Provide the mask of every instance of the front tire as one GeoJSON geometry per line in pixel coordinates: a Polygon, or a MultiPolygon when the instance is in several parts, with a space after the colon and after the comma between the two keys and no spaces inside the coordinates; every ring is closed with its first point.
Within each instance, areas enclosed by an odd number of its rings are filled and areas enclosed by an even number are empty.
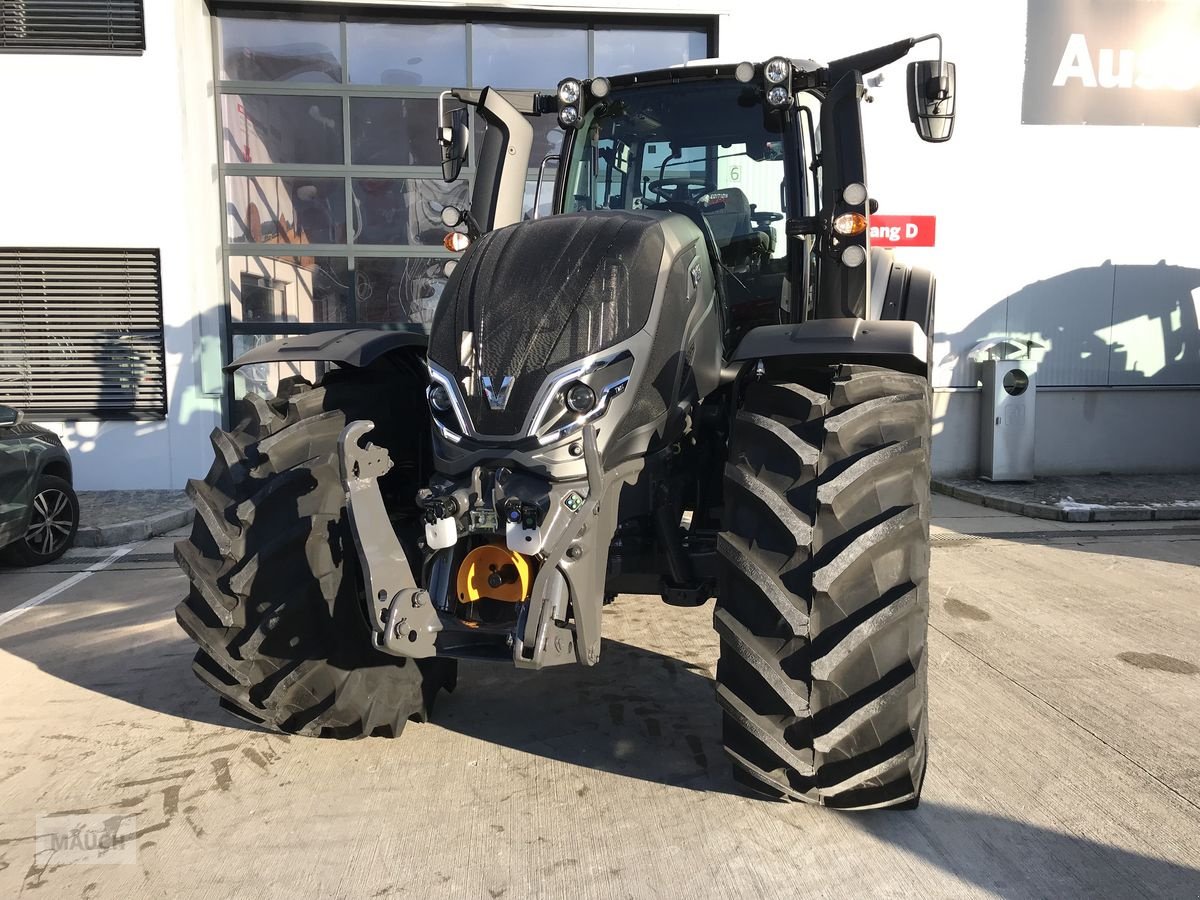
{"type": "Polygon", "coordinates": [[[724,712],[723,741],[739,781],[769,795],[841,808],[916,807],[926,767],[927,692],[925,651],[928,619],[930,391],[925,378],[871,367],[840,366],[810,370],[792,384],[750,384],[736,417],[726,472],[726,521],[719,543],[723,572],[714,623],[722,641],[716,688],[724,712]]]}
{"type": "Polygon", "coordinates": [[[439,688],[454,689],[455,662],[442,659],[414,661],[374,650],[361,596],[361,580],[339,472],[338,439],[347,422],[368,417],[377,423],[371,438],[390,450],[397,468],[387,478],[400,480],[396,502],[405,494],[411,503],[421,429],[411,427],[413,414],[426,415],[423,405],[406,404],[404,384],[340,369],[316,389],[295,381],[281,386],[282,398],[268,402],[255,395],[247,397],[248,419],[231,432],[213,431],[216,459],[206,479],[187,484],[197,512],[190,539],[176,544],[176,559],[191,582],[188,596],[176,608],[177,621],[199,646],[192,669],[219,696],[222,707],[247,720],[280,732],[339,738],[398,735],[409,719],[425,720],[439,688]]]}

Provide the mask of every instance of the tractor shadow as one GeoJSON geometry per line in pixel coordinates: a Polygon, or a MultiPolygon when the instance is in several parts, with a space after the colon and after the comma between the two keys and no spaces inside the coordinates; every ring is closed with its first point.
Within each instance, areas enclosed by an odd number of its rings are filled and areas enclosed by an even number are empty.
{"type": "Polygon", "coordinates": [[[1116,264],[1108,259],[1098,265],[1070,270],[1027,285],[995,303],[959,332],[937,331],[935,340],[945,351],[935,363],[949,374],[948,385],[973,388],[977,383],[978,365],[968,357],[973,346],[986,339],[1008,336],[1035,341],[1045,349],[1038,370],[1038,387],[1188,386],[1200,380],[1200,269],[1166,264],[1116,264]]]}
{"type": "MultiPolygon", "coordinates": [[[[720,746],[720,715],[708,669],[696,663],[607,638],[597,667],[564,666],[539,672],[517,671],[507,662],[461,662],[456,693],[439,695],[430,725],[410,724],[398,744],[425,728],[438,728],[559,761],[694,790],[744,794],[730,776],[729,762],[720,746]]],[[[112,583],[102,575],[82,583],[74,599],[45,606],[53,616],[24,616],[8,624],[0,640],[0,651],[22,658],[44,672],[72,685],[183,721],[251,731],[261,730],[220,708],[212,691],[195,677],[190,664],[196,647],[177,625],[172,609],[187,587],[173,563],[157,563],[113,568],[109,572],[137,573],[138,586],[114,599],[105,586],[112,583]]],[[[662,603],[621,598],[639,617],[649,617],[662,603]]]]}
{"type": "Polygon", "coordinates": [[[917,811],[900,814],[886,810],[840,814],[822,810],[826,815],[838,815],[847,827],[913,859],[921,860],[960,880],[963,886],[970,885],[1001,898],[1070,897],[1192,897],[1200,894],[1200,870],[1166,859],[1015,818],[924,799],[917,811]]]}
{"type": "Polygon", "coordinates": [[[935,333],[935,385],[958,389],[935,394],[933,472],[943,476],[974,476],[979,456],[979,364],[970,358],[971,350],[981,342],[1008,336],[1040,345],[1037,373],[1037,471],[1040,475],[1067,472],[1074,474],[1193,471],[1197,430],[1194,416],[1187,414],[1187,393],[1171,393],[1200,384],[1200,268],[1172,265],[1163,260],[1152,265],[1104,262],[1057,273],[1000,297],[961,328],[949,310],[941,310],[943,323],[955,322],[935,333]]]}
{"type": "Polygon", "coordinates": [[[612,639],[604,640],[600,662],[595,667],[565,666],[539,672],[515,671],[510,665],[462,661],[459,668],[459,692],[440,698],[431,720],[436,726],[483,741],[570,764],[697,791],[746,794],[730,775],[730,763],[720,746],[720,715],[709,670],[700,664],[612,639]]]}
{"type": "Polygon", "coordinates": [[[67,602],[60,598],[44,607],[42,615],[26,615],[8,624],[0,641],[0,651],[20,657],[47,674],[84,689],[182,720],[239,729],[258,730],[220,708],[213,693],[192,673],[191,662],[196,646],[180,629],[173,615],[174,604],[187,589],[174,563],[155,563],[114,567],[82,583],[67,602]],[[130,575],[138,578],[137,590],[115,597],[108,595],[104,586],[112,583],[105,575],[120,572],[126,585],[130,575]],[[164,612],[164,597],[171,600],[164,612]]]}

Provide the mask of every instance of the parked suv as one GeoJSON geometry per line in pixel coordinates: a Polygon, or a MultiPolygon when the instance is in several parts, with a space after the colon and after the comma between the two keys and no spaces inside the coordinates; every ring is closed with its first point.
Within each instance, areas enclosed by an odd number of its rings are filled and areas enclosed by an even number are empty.
{"type": "Polygon", "coordinates": [[[79,503],[72,486],[72,470],[70,458],[56,434],[33,423],[24,422],[19,411],[0,404],[0,563],[19,566],[39,565],[57,560],[73,543],[79,522],[79,503]]]}

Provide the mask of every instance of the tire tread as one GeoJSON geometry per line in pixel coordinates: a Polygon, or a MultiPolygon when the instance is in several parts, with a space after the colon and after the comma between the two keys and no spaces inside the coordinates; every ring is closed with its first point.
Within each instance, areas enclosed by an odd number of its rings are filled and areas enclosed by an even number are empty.
{"type": "Polygon", "coordinates": [[[193,668],[200,681],[216,692],[224,709],[261,727],[289,733],[339,738],[400,734],[407,720],[425,718],[438,690],[454,688],[454,661],[436,658],[422,663],[375,651],[361,603],[359,579],[338,468],[337,439],[347,421],[384,416],[388,408],[371,409],[378,395],[342,372],[335,390],[295,380],[281,386],[281,396],[270,401],[250,393],[243,405],[247,417],[233,432],[213,432],[214,463],[206,479],[189,481],[187,491],[197,510],[190,538],[176,545],[175,556],[190,583],[189,595],[176,606],[176,619],[198,646],[193,668]]]}
{"type": "Polygon", "coordinates": [[[795,384],[751,384],[735,419],[726,478],[725,529],[718,538],[718,555],[723,568],[714,625],[722,643],[716,690],[724,715],[724,741],[738,780],[770,795],[846,809],[913,808],[919,801],[926,760],[926,638],[928,610],[930,392],[925,378],[870,367],[836,366],[799,373],[795,384]],[[782,534],[790,535],[794,546],[781,549],[782,534]]]}

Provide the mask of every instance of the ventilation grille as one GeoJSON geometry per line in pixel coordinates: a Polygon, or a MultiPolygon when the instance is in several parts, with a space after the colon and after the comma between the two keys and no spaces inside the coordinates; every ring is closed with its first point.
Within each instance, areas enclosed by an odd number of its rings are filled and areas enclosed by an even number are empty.
{"type": "Polygon", "coordinates": [[[0,249],[0,403],[24,410],[31,417],[55,420],[85,418],[116,419],[163,418],[166,410],[160,265],[158,250],[0,249]]]}
{"type": "Polygon", "coordinates": [[[143,0],[0,0],[0,51],[126,53],[142,52],[145,48],[143,0]]]}

